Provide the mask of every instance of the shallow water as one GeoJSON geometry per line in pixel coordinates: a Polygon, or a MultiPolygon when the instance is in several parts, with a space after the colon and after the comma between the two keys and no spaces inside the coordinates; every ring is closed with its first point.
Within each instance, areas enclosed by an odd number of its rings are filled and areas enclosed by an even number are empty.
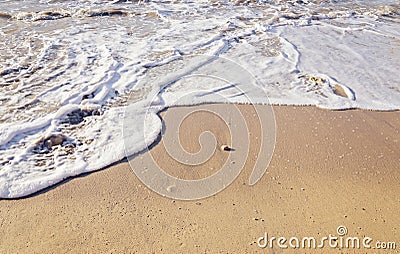
{"type": "MultiPolygon", "coordinates": [[[[144,114],[151,104],[154,112],[177,103],[172,99],[197,90],[209,90],[229,98],[230,102],[248,102],[244,96],[237,95],[226,82],[207,82],[200,84],[196,81],[178,82],[167,75],[185,67],[189,73],[199,66],[186,59],[196,55],[203,55],[230,59],[252,73],[267,96],[255,98],[256,103],[300,105],[311,105],[331,109],[359,108],[377,110],[389,110],[400,109],[400,88],[398,72],[400,68],[400,35],[399,1],[316,1],[80,1],[0,1],[0,198],[11,198],[24,196],[49,186],[71,176],[101,168],[125,157],[121,129],[125,108],[129,104],[135,113],[132,121],[143,123],[144,114]],[[52,134],[63,138],[59,145],[50,146],[52,134]],[[152,102],[154,94],[159,97],[152,102]]],[[[154,114],[147,139],[154,140],[161,128],[158,117],[154,114]]],[[[199,100],[179,104],[218,102],[213,96],[206,96],[199,100]]],[[[139,142],[128,151],[134,153],[144,149],[147,144],[139,142]]],[[[133,126],[140,131],[144,126],[133,126]]]]}

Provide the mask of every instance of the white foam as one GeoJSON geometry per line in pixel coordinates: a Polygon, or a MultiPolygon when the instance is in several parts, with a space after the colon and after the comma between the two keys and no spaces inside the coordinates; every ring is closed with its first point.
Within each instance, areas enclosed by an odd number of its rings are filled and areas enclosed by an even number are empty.
{"type": "Polygon", "coordinates": [[[0,61],[0,93],[0,198],[13,198],[25,196],[52,185],[68,177],[99,169],[125,157],[122,127],[124,119],[129,125],[127,132],[131,141],[125,147],[128,154],[140,152],[156,139],[161,129],[161,122],[156,113],[168,106],[216,102],[247,103],[266,103],[290,105],[311,105],[331,109],[361,108],[375,110],[400,110],[400,86],[397,78],[400,62],[399,36],[400,32],[396,1],[343,1],[339,3],[325,2],[321,4],[283,1],[260,1],[259,5],[235,5],[228,1],[220,1],[218,7],[205,1],[191,2],[184,1],[129,4],[115,2],[87,1],[72,3],[56,1],[45,2],[25,1],[23,5],[17,1],[1,1],[0,6],[11,18],[6,21],[1,17],[1,56],[8,56],[0,61]],[[238,72],[223,72],[224,64],[216,65],[215,57],[224,57],[237,63],[257,78],[258,82],[252,84],[263,90],[268,98],[255,91],[238,72]],[[60,146],[55,146],[49,152],[43,145],[43,140],[53,134],[64,134],[68,139],[60,146]],[[186,60],[197,54],[206,55],[194,61],[186,60]],[[112,8],[122,11],[104,17],[112,8]],[[196,75],[206,69],[209,77],[196,75]],[[218,79],[212,75],[223,75],[224,79],[218,79]]]}

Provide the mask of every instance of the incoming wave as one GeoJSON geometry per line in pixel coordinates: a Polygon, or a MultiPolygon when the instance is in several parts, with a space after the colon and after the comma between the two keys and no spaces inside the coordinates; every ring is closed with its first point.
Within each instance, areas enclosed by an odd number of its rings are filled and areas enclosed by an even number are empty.
{"type": "MultiPolygon", "coordinates": [[[[400,110],[400,85],[398,81],[400,28],[399,24],[398,1],[303,1],[140,1],[136,2],[110,1],[1,1],[0,26],[0,198],[13,198],[25,196],[52,185],[68,177],[99,169],[125,157],[121,129],[125,108],[128,104],[136,109],[132,117],[140,134],[145,113],[148,108],[149,96],[157,95],[159,100],[150,105],[154,112],[147,139],[154,140],[160,131],[159,119],[156,113],[166,107],[174,105],[173,98],[199,89],[209,91],[193,99],[192,103],[218,102],[212,95],[217,93],[238,103],[246,102],[244,96],[233,92],[226,84],[208,82],[204,84],[175,82],[179,79],[173,75],[174,70],[186,69],[189,74],[201,65],[207,66],[207,61],[195,65],[186,60],[196,55],[230,58],[252,73],[269,98],[257,97],[257,103],[270,103],[278,105],[313,105],[330,109],[361,108],[375,110],[400,110]]],[[[146,148],[144,143],[138,143],[129,150],[132,155],[146,148]]]]}

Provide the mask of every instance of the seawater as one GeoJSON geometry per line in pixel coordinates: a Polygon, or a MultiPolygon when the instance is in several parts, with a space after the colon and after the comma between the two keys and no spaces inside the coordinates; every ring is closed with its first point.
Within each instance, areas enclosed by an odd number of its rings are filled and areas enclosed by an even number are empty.
{"type": "MultiPolygon", "coordinates": [[[[246,98],[237,95],[231,84],[223,82],[206,82],[199,84],[197,79],[180,82],[169,74],[182,66],[189,72],[199,67],[186,59],[198,55],[225,58],[235,62],[254,75],[258,85],[268,96],[257,98],[256,103],[280,105],[312,105],[329,109],[361,108],[371,110],[400,110],[400,88],[398,71],[400,67],[400,1],[383,0],[361,1],[328,1],[324,0],[270,1],[77,1],[50,0],[46,1],[2,1],[0,3],[0,198],[15,198],[25,196],[52,185],[68,177],[99,169],[125,157],[121,124],[126,116],[125,109],[129,104],[134,113],[129,116],[139,124],[132,127],[142,134],[144,118],[150,101],[154,111],[146,130],[148,142],[154,140],[162,128],[156,113],[166,107],[177,105],[174,98],[200,90],[207,90],[229,98],[230,102],[247,103],[246,98]]],[[[129,153],[134,154],[146,148],[146,143],[138,142],[129,148],[129,153]]],[[[205,96],[199,101],[187,101],[183,104],[218,102],[213,96],[205,96]]]]}

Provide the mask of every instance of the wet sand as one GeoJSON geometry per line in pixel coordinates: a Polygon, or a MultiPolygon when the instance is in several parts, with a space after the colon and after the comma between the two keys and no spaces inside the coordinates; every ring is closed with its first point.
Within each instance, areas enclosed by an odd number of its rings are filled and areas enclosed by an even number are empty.
{"type": "MultiPolygon", "coordinates": [[[[269,237],[313,237],[318,240],[330,234],[338,236],[337,227],[344,225],[348,231],[345,237],[373,238],[371,245],[375,246],[376,240],[397,243],[397,250],[358,249],[331,249],[326,242],[322,249],[299,249],[299,253],[367,253],[397,253],[400,248],[400,183],[400,112],[377,112],[358,110],[332,111],[309,107],[275,106],[274,110],[276,118],[277,141],[271,163],[262,179],[253,186],[248,186],[248,179],[257,156],[259,127],[255,122],[252,107],[240,105],[241,109],[248,123],[251,143],[250,153],[244,169],[236,180],[223,191],[209,198],[193,201],[172,200],[156,194],[139,181],[127,162],[122,162],[100,171],[72,179],[31,197],[15,200],[0,200],[0,253],[235,253],[293,253],[293,248],[281,249],[274,241],[274,248],[267,247],[263,249],[257,245],[257,239],[267,232],[269,237]]],[[[189,179],[201,178],[211,174],[227,160],[227,154],[217,149],[210,161],[196,168],[180,165],[169,158],[160,141],[150,152],[169,174],[189,179]]],[[[214,130],[217,140],[222,143],[229,141],[227,125],[206,115],[185,119],[180,134],[181,142],[184,148],[192,152],[199,150],[197,137],[193,139],[193,133],[199,133],[206,128],[214,130]]],[[[165,124],[166,128],[173,119],[167,119],[165,124]]],[[[173,114],[176,107],[166,111],[173,114]]],[[[236,105],[224,105],[229,108],[236,105]]]]}

